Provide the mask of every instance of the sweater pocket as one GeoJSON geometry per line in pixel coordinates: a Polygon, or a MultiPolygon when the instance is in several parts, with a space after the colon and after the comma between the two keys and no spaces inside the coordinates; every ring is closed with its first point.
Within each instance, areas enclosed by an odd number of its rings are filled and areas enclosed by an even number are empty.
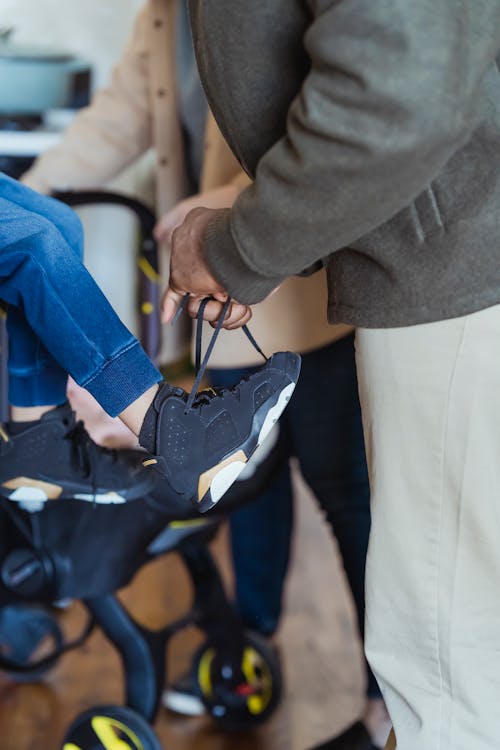
{"type": "Polygon", "coordinates": [[[428,237],[445,231],[443,218],[432,186],[429,186],[418,196],[410,207],[411,218],[414,230],[417,236],[420,241],[425,241],[428,237]]]}

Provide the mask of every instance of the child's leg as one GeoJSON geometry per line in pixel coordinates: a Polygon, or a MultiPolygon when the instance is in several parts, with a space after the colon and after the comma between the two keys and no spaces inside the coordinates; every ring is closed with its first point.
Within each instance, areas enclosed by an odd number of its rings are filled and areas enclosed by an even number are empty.
{"type": "Polygon", "coordinates": [[[83,232],[81,223],[77,214],[68,206],[61,202],[32,190],[21,183],[0,173],[0,195],[5,199],[16,204],[23,209],[47,218],[59,231],[68,245],[79,258],[83,259],[83,232]]]}
{"type": "MultiPolygon", "coordinates": [[[[123,325],[96,284],[49,217],[23,209],[19,204],[0,198],[0,298],[19,310],[34,333],[60,367],[91,393],[110,415],[118,415],[136,434],[140,432],[140,442],[147,449],[157,454],[156,460],[146,460],[145,466],[154,465],[168,481],[176,495],[195,500],[204,510],[216,503],[238,476],[248,459],[270,430],[293,392],[300,368],[300,358],[290,353],[281,353],[271,358],[261,371],[226,392],[211,392],[188,402],[185,392],[166,385],[156,394],[161,376],[135,339],[123,325]]],[[[46,492],[40,485],[40,444],[47,444],[49,431],[53,431],[61,447],[65,438],[78,435],[72,428],[67,431],[68,415],[56,409],[43,417],[38,432],[44,432],[34,454],[33,444],[29,450],[36,459],[32,474],[22,474],[26,453],[20,445],[17,450],[8,438],[6,447],[0,445],[0,454],[10,452],[9,463],[2,466],[7,476],[1,484],[25,497],[35,481],[37,491],[46,492]],[[14,468],[14,452],[19,459],[14,468]]],[[[84,459],[78,495],[86,495],[89,484],[94,498],[96,485],[107,488],[122,480],[123,495],[141,491],[134,466],[116,477],[103,452],[89,462],[84,459]]],[[[75,474],[70,472],[50,483],[50,492],[75,492],[75,474]]],[[[60,473],[61,460],[51,463],[55,475],[60,473]]],[[[43,477],[53,453],[49,445],[43,477]]],[[[68,455],[67,467],[73,464],[68,455]]]]}
{"type": "Polygon", "coordinates": [[[9,339],[9,402],[13,408],[13,416],[14,420],[19,413],[27,419],[32,409],[34,419],[37,412],[34,407],[49,407],[59,405],[66,401],[66,393],[67,373],[54,359],[45,348],[29,326],[23,314],[16,307],[10,307],[7,314],[7,328],[9,339]]]}
{"type": "MultiPolygon", "coordinates": [[[[8,312],[7,327],[9,338],[9,401],[12,407],[12,418],[16,421],[21,421],[38,418],[51,407],[64,403],[66,396],[67,373],[54,359],[42,344],[28,324],[24,315],[13,306],[8,312]]],[[[23,208],[50,219],[66,240],[69,249],[81,260],[83,256],[83,233],[81,223],[78,217],[68,206],[26,188],[17,181],[0,173],[0,193],[2,197],[23,208]]]]}
{"type": "MultiPolygon", "coordinates": [[[[137,341],[121,322],[73,249],[68,246],[62,235],[49,220],[0,197],[0,297],[21,312],[21,318],[14,316],[14,326],[20,327],[24,316],[28,326],[51,355],[50,366],[55,359],[59,364],[58,389],[62,380],[62,371],[70,373],[79,384],[89,390],[112,417],[121,412],[161,380],[161,376],[144,352],[137,341]]],[[[24,337],[18,342],[18,349],[24,341],[33,346],[34,337],[24,337]]],[[[13,341],[15,361],[19,361],[21,356],[16,354],[16,341],[13,341]]],[[[36,367],[32,374],[36,378],[36,367]]]]}
{"type": "MultiPolygon", "coordinates": [[[[71,371],[106,391],[102,400],[109,410],[126,408],[154,386],[151,402],[161,376],[132,336],[121,323],[81,263],[81,227],[71,210],[56,211],[59,229],[45,216],[25,209],[16,202],[7,201],[2,197],[0,201],[0,297],[8,302],[10,400],[13,405],[13,422],[0,432],[0,479],[2,494],[32,510],[48,499],[70,497],[97,502],[115,503],[143,496],[155,483],[155,478],[143,467],[144,453],[128,451],[113,453],[94,445],[65,402],[67,373],[71,371]],[[120,365],[124,373],[109,372],[120,365]],[[65,236],[73,240],[72,246],[65,241],[65,236]]],[[[34,194],[26,191],[32,204],[34,194]]],[[[53,208],[49,200],[44,208],[53,208]]]]}

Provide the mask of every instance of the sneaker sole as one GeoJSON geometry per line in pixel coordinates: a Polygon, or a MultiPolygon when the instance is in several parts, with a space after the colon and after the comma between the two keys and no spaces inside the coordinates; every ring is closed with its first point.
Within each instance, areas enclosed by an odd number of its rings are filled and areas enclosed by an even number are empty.
{"type": "Polygon", "coordinates": [[[163,692],[161,701],[163,706],[167,709],[178,714],[193,717],[202,716],[206,714],[206,710],[202,701],[194,695],[186,695],[181,693],[177,693],[172,690],[167,689],[163,692]]]}
{"type": "Polygon", "coordinates": [[[113,491],[104,491],[92,493],[79,492],[59,485],[50,483],[46,481],[22,476],[6,480],[0,487],[0,496],[16,503],[25,510],[32,512],[39,511],[50,501],[65,499],[77,500],[99,505],[116,505],[125,503],[144,496],[145,490],[149,489],[150,483],[138,485],[131,489],[119,492],[113,491]]]}
{"type": "Polygon", "coordinates": [[[251,433],[245,444],[218,464],[200,475],[198,486],[198,500],[197,505],[202,514],[214,507],[237,479],[246,466],[249,459],[266,438],[286,407],[296,386],[296,382],[291,382],[282,389],[277,397],[273,406],[269,409],[268,403],[261,406],[254,416],[251,433]],[[266,415],[261,425],[262,416],[267,410],[266,415]]]}

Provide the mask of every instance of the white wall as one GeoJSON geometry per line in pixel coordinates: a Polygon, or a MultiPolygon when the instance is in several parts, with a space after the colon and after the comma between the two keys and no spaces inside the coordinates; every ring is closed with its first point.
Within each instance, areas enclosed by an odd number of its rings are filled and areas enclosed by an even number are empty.
{"type": "Polygon", "coordinates": [[[108,77],[111,66],[118,56],[129,31],[134,16],[143,0],[0,0],[0,27],[13,26],[16,30],[15,39],[19,41],[55,45],[79,54],[95,64],[95,84],[101,86],[108,77]]]}

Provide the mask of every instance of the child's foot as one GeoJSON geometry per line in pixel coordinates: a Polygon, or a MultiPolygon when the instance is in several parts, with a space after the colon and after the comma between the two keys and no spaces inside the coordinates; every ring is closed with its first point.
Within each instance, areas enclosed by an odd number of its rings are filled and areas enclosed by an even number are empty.
{"type": "Polygon", "coordinates": [[[199,392],[191,406],[185,391],[163,384],[145,418],[139,441],[156,458],[145,460],[145,465],[151,465],[167,478],[174,490],[192,500],[203,512],[213,507],[234,482],[255,450],[263,441],[286,406],[294,390],[300,370],[300,355],[288,352],[280,352],[272,356],[260,370],[230,389],[207,389],[199,392]]]}
{"type": "Polygon", "coordinates": [[[128,450],[116,451],[101,448],[90,439],[81,422],[76,422],[70,406],[66,404],[49,411],[39,420],[21,425],[11,423],[0,430],[0,494],[31,509],[49,500],[61,498],[71,498],[99,503],[120,503],[143,496],[154,486],[154,478],[143,466],[144,452],[128,450]]]}

